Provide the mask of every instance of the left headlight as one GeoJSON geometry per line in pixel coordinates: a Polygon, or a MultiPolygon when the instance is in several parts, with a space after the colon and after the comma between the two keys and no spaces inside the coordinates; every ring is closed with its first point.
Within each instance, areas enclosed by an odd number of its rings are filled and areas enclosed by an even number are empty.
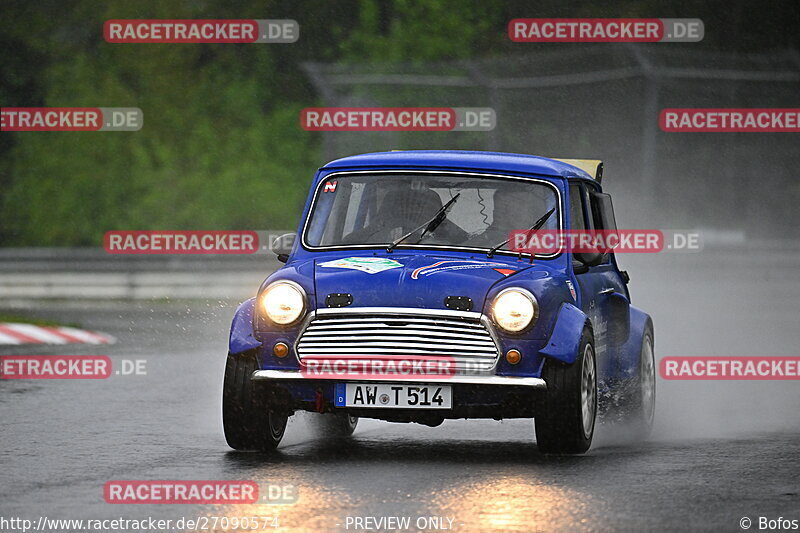
{"type": "Polygon", "coordinates": [[[293,282],[287,281],[278,281],[268,286],[263,292],[260,297],[260,304],[267,318],[272,322],[279,325],[286,326],[296,323],[304,314],[306,307],[306,296],[305,292],[301,286],[293,282]]]}
{"type": "Polygon", "coordinates": [[[495,322],[500,328],[509,333],[520,333],[534,324],[539,314],[539,307],[536,298],[529,292],[520,288],[511,288],[501,291],[496,297],[492,305],[492,316],[495,322]]]}

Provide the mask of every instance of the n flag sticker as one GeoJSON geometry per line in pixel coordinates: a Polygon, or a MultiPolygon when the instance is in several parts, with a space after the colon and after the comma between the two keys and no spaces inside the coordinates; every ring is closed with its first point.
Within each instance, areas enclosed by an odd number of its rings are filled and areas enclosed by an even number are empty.
{"type": "Polygon", "coordinates": [[[331,181],[324,184],[323,192],[328,193],[332,193],[336,191],[338,181],[331,181]]]}

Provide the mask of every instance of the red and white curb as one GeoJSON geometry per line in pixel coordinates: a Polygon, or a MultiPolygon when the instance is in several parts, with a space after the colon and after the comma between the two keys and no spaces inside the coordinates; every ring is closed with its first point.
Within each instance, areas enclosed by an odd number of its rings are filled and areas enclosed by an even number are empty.
{"type": "Polygon", "coordinates": [[[48,327],[17,323],[0,323],[0,345],[43,344],[113,344],[117,339],[106,334],[68,327],[48,327]]]}

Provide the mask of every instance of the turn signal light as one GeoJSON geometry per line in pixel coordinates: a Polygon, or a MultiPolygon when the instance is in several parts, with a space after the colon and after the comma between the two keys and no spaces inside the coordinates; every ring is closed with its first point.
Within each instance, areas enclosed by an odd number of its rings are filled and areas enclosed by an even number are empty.
{"type": "Polygon", "coordinates": [[[273,354],[277,357],[281,358],[286,357],[289,353],[289,348],[287,344],[282,342],[277,342],[273,347],[273,354]]]}
{"type": "Polygon", "coordinates": [[[516,364],[520,362],[521,358],[521,354],[518,350],[514,349],[510,349],[506,354],[506,359],[508,362],[512,364],[516,364]]]}

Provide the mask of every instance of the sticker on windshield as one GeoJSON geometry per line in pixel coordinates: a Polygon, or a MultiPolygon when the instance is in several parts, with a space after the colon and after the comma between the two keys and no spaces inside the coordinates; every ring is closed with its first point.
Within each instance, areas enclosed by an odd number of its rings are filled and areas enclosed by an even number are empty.
{"type": "Polygon", "coordinates": [[[434,263],[433,264],[418,268],[412,272],[411,279],[419,279],[419,276],[428,276],[436,273],[445,271],[464,270],[485,268],[498,267],[509,267],[504,263],[466,260],[447,260],[434,263]]]}
{"type": "Polygon", "coordinates": [[[323,191],[325,193],[332,193],[336,191],[337,186],[338,182],[336,181],[331,181],[324,184],[323,191]]]}
{"type": "Polygon", "coordinates": [[[350,257],[326,262],[318,264],[320,267],[335,268],[341,268],[357,270],[371,274],[378,273],[386,270],[403,267],[402,264],[394,260],[385,258],[373,257],[350,257]]]}

